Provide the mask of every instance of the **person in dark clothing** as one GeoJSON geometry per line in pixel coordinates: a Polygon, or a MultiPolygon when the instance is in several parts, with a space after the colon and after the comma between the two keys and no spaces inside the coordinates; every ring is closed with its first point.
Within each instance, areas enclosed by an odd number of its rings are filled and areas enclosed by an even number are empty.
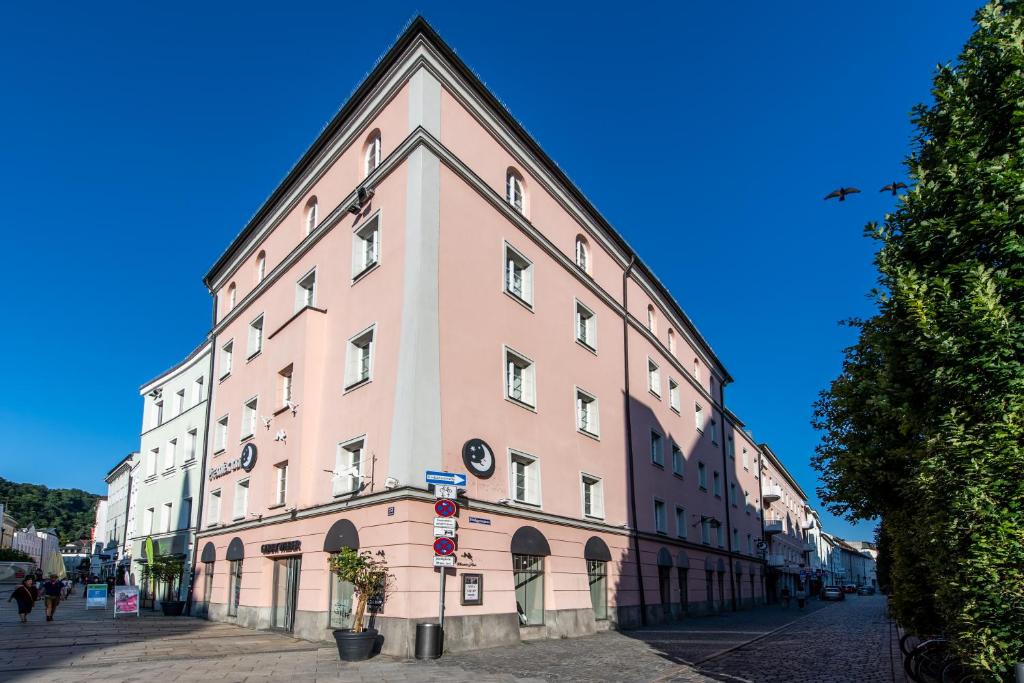
{"type": "Polygon", "coordinates": [[[35,602],[38,598],[38,591],[34,584],[34,578],[28,577],[23,580],[21,585],[14,589],[8,601],[17,600],[19,618],[22,623],[27,623],[27,617],[33,607],[35,602]]]}
{"type": "Polygon", "coordinates": [[[56,574],[51,574],[49,579],[43,584],[42,591],[45,602],[46,620],[53,621],[54,613],[60,601],[63,588],[63,584],[58,578],[56,574]]]}

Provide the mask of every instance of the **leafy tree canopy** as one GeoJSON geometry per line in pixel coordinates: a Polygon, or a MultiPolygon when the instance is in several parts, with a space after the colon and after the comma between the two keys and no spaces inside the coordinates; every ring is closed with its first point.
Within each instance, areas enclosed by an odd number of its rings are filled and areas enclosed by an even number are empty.
{"type": "Polygon", "coordinates": [[[55,528],[62,544],[89,537],[95,520],[95,505],[99,496],[79,489],[52,489],[42,485],[15,483],[0,477],[0,502],[5,502],[7,511],[23,528],[33,524],[38,528],[55,528]]]}

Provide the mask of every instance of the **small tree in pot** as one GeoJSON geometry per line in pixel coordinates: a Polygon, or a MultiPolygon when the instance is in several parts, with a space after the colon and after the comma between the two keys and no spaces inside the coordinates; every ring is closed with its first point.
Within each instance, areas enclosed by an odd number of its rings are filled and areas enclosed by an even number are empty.
{"type": "Polygon", "coordinates": [[[161,605],[163,611],[166,616],[180,616],[183,612],[185,602],[179,599],[175,586],[179,586],[184,569],[184,562],[181,558],[171,555],[155,556],[151,563],[143,565],[142,574],[144,579],[153,580],[155,589],[155,582],[159,581],[165,583],[165,595],[161,605]]]}
{"type": "Polygon", "coordinates": [[[329,561],[330,571],[344,581],[351,583],[355,590],[357,600],[351,629],[335,629],[334,634],[338,646],[340,658],[344,661],[360,661],[369,658],[378,634],[376,629],[366,628],[364,622],[368,601],[373,596],[383,599],[391,585],[394,577],[390,572],[381,550],[376,557],[368,551],[359,551],[349,548],[343,548],[340,552],[331,556],[329,561]]]}

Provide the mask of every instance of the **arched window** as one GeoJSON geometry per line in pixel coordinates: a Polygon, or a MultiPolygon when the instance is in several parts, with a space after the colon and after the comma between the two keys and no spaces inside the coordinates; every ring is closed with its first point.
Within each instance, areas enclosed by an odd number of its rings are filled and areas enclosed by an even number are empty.
{"type": "Polygon", "coordinates": [[[700,368],[700,364],[698,359],[694,357],[693,364],[693,375],[695,379],[699,382],[701,381],[700,368]]]}
{"type": "Polygon", "coordinates": [[[525,205],[523,180],[520,174],[515,170],[510,168],[507,172],[506,181],[506,199],[515,209],[521,213],[525,213],[524,207],[525,205]]]}
{"type": "Polygon", "coordinates": [[[657,335],[657,319],[655,310],[653,305],[649,305],[647,312],[647,322],[649,330],[653,333],[657,335]]]}
{"type": "Polygon", "coordinates": [[[256,260],[256,280],[258,284],[265,278],[266,272],[266,255],[264,251],[260,251],[256,260]]]}
{"type": "Polygon", "coordinates": [[[675,334],[673,329],[669,328],[667,333],[668,339],[668,346],[670,353],[675,354],[676,349],[675,346],[675,334]]]}
{"type": "Polygon", "coordinates": [[[305,234],[308,235],[314,230],[318,222],[318,202],[316,197],[312,197],[307,203],[306,207],[305,222],[305,234]]]}
{"type": "Polygon", "coordinates": [[[582,235],[576,236],[575,251],[576,265],[585,272],[589,272],[590,259],[589,248],[587,241],[582,235]]]}
{"type": "Polygon", "coordinates": [[[379,131],[373,131],[369,137],[365,147],[364,160],[364,174],[368,176],[371,173],[379,166],[381,158],[381,136],[379,131]]]}
{"type": "Polygon", "coordinates": [[[236,293],[236,285],[232,282],[228,288],[228,310],[230,311],[235,307],[237,294],[236,293]]]}

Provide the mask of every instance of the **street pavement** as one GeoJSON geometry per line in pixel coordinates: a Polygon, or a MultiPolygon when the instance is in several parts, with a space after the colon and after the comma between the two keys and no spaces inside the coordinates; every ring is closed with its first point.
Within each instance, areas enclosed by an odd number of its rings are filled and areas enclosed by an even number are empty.
{"type": "Polygon", "coordinates": [[[280,634],[189,618],[168,618],[145,610],[141,617],[112,618],[110,610],[85,610],[81,594],[60,605],[55,622],[45,622],[41,602],[32,613],[29,624],[19,624],[13,603],[0,602],[0,681],[258,681],[357,681],[361,682],[422,681],[529,683],[544,681],[722,681],[824,683],[902,681],[898,656],[889,662],[894,643],[882,596],[853,596],[835,605],[811,601],[807,609],[769,607],[735,614],[687,619],[673,624],[625,632],[609,632],[580,638],[529,642],[514,646],[447,655],[436,661],[406,660],[383,656],[361,663],[341,663],[334,644],[305,642],[280,634]]]}

